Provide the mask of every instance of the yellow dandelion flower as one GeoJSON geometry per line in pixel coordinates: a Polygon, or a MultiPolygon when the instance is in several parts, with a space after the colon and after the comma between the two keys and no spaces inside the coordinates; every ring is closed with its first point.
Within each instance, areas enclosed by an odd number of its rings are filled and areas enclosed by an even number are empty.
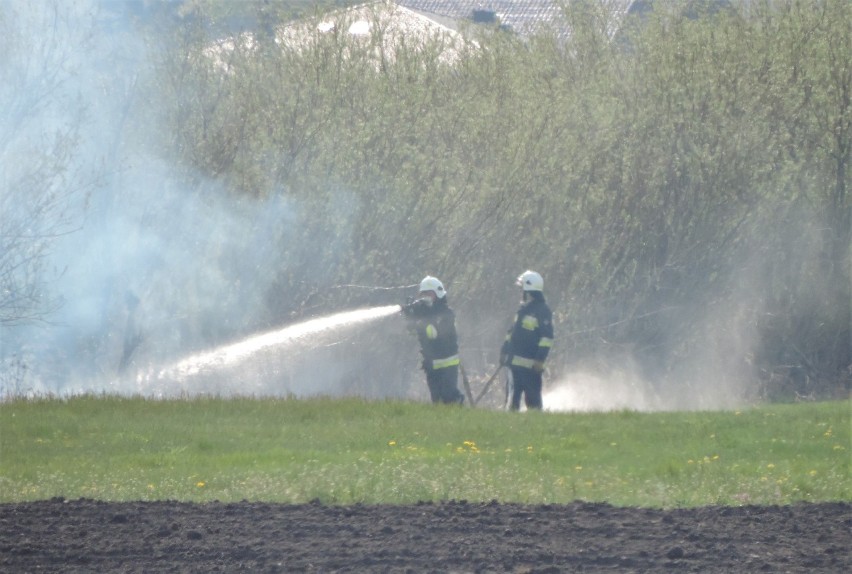
{"type": "Polygon", "coordinates": [[[388,446],[396,446],[397,444],[398,443],[394,440],[390,440],[388,443],[388,446]]]}
{"type": "Polygon", "coordinates": [[[767,464],[767,468],[770,469],[774,469],[775,467],[776,466],[772,463],[768,463],[770,464],[767,464]]]}
{"type": "Polygon", "coordinates": [[[196,483],[196,485],[198,488],[202,488],[205,486],[205,482],[204,481],[200,481],[196,483]]]}
{"type": "Polygon", "coordinates": [[[815,476],[817,475],[817,471],[815,470],[810,470],[808,474],[811,476],[815,476]]]}

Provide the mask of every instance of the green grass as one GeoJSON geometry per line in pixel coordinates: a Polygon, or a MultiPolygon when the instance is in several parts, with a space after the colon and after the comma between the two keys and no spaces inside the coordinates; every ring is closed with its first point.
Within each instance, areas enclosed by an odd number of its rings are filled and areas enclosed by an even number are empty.
{"type": "Polygon", "coordinates": [[[262,501],[295,503],[318,499],[326,503],[398,503],[452,499],[532,503],[563,503],[579,500],[664,508],[709,505],[771,504],[852,500],[850,473],[850,401],[767,406],[734,412],[616,413],[511,413],[396,402],[370,402],[354,399],[200,399],[168,401],[88,396],[69,399],[14,400],[0,404],[0,503],[61,497],[109,500],[262,501]]]}

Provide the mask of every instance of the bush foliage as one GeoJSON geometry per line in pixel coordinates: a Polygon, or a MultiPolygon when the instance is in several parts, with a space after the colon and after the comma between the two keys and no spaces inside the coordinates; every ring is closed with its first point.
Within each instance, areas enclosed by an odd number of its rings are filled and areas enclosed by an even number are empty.
{"type": "MultiPolygon", "coordinates": [[[[224,41],[207,23],[209,11],[225,9],[217,3],[200,3],[163,47],[160,96],[172,103],[167,113],[172,140],[165,152],[179,157],[187,172],[217,179],[247,198],[282,197],[298,208],[297,241],[310,247],[300,261],[288,261],[288,243],[277,246],[283,261],[276,287],[294,296],[274,301],[280,314],[297,313],[311,296],[331,309],[366,301],[364,290],[331,288],[342,285],[383,286],[409,284],[430,272],[448,284],[467,349],[496,350],[511,309],[514,276],[529,267],[541,272],[559,325],[552,370],[636,363],[651,380],[679,379],[695,385],[744,373],[757,382],[753,392],[770,399],[848,391],[852,361],[850,338],[850,205],[848,191],[852,123],[851,4],[844,0],[807,1],[748,2],[716,11],[682,10],[683,3],[654,2],[654,9],[629,18],[613,34],[609,16],[588,3],[570,2],[564,17],[573,33],[566,39],[545,31],[526,38],[494,28],[467,28],[457,40],[398,41],[389,50],[381,31],[354,41],[342,25],[320,34],[308,14],[298,42],[277,43],[261,31],[224,41]]],[[[265,5],[240,3],[240,11],[261,11],[265,5]]]]}

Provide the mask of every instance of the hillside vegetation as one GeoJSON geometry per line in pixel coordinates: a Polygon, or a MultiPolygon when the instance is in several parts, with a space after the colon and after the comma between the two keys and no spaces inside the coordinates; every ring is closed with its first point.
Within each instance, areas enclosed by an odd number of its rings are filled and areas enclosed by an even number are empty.
{"type": "Polygon", "coordinates": [[[280,317],[376,301],[375,292],[339,286],[397,286],[434,273],[446,282],[459,315],[466,353],[494,361],[516,275],[528,267],[542,272],[558,324],[552,372],[629,366],[660,385],[675,381],[680,393],[734,378],[750,381],[748,396],[784,401],[799,397],[847,396],[850,378],[850,147],[852,143],[850,2],[750,2],[706,13],[678,10],[679,3],[654,2],[654,11],[626,21],[612,40],[607,15],[585,2],[571,2],[565,16],[574,32],[564,44],[545,33],[527,39],[489,28],[470,28],[448,64],[443,43],[399,43],[392,54],[382,52],[381,33],[355,43],[347,33],[312,34],[295,48],[252,39],[227,52],[227,70],[208,50],[214,39],[200,7],[193,25],[183,25],[164,48],[159,98],[169,101],[170,153],[178,157],[188,172],[224,181],[233,194],[254,198],[280,197],[299,213],[294,235],[278,246],[282,266],[260,272],[275,274],[275,288],[267,297],[280,317]],[[292,244],[312,246],[294,253],[292,244]]]}

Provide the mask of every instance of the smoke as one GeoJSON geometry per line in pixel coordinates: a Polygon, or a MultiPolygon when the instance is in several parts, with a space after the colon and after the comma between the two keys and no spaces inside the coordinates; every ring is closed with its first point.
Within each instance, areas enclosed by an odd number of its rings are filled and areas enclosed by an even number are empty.
{"type": "Polygon", "coordinates": [[[623,410],[648,411],[668,410],[672,407],[660,398],[653,387],[634,374],[626,371],[617,371],[605,375],[587,372],[576,372],[562,377],[543,391],[544,410],[558,412],[581,412],[590,411],[601,412],[623,410]]]}
{"type": "MultiPolygon", "coordinates": [[[[145,373],[157,372],[192,355],[286,323],[279,310],[292,305],[291,294],[277,291],[276,282],[283,269],[304,274],[307,280],[322,282],[322,273],[311,268],[310,246],[299,242],[300,206],[276,194],[261,200],[230,194],[219,182],[187,177],[185,167],[173,165],[161,152],[158,139],[157,109],[148,96],[156,91],[148,48],[134,23],[150,5],[139,2],[88,1],[44,3],[19,0],[4,4],[0,24],[5,33],[4,79],[20,81],[2,91],[0,133],[17,135],[2,156],[5,172],[13,162],[23,172],[37,173],[43,166],[31,151],[44,147],[44,134],[72,134],[75,144],[62,159],[63,188],[71,191],[58,206],[69,221],[50,241],[41,269],[42,297],[63,303],[40,324],[2,327],[0,395],[101,392],[167,395],[179,392],[206,393],[335,394],[343,391],[347,373],[375,357],[359,352],[345,337],[316,339],[317,349],[293,346],[286,357],[271,347],[228,371],[231,379],[204,377],[169,387],[145,384],[145,373]],[[12,70],[27,70],[31,75],[12,74],[12,70]]],[[[34,189],[13,185],[4,177],[4,205],[19,203],[34,189]]],[[[328,216],[340,223],[352,211],[342,196],[328,216]]],[[[45,214],[22,212],[13,217],[36,220],[45,214]]]]}
{"type": "Polygon", "coordinates": [[[638,352],[632,347],[627,348],[560,373],[544,392],[545,409],[557,411],[602,411],[625,410],[647,411],[712,410],[741,408],[754,402],[759,391],[753,360],[760,339],[757,322],[762,308],[754,296],[759,281],[749,282],[743,277],[740,285],[730,296],[705,307],[695,303],[679,313],[692,313],[688,333],[683,333],[682,317],[660,318],[660,328],[666,331],[669,355],[654,354],[646,349],[638,352]]]}
{"type": "MultiPolygon", "coordinates": [[[[788,310],[775,314],[770,300],[773,282],[787,285],[785,296],[799,300],[799,304],[818,315],[819,308],[810,301],[831,302],[834,287],[814,269],[806,273],[808,279],[803,285],[795,275],[818,265],[823,225],[818,214],[800,208],[781,225],[771,219],[756,223],[732,267],[730,280],[719,285],[710,295],[684,301],[668,315],[660,314],[660,330],[666,333],[665,345],[669,355],[661,357],[645,350],[630,349],[574,368],[571,364],[546,387],[544,394],[545,409],[557,411],[609,411],[622,409],[644,411],[740,409],[767,399],[767,377],[772,375],[761,370],[769,361],[760,355],[767,352],[767,347],[788,348],[782,369],[791,369],[803,359],[789,351],[796,351],[795,342],[785,345],[771,339],[771,321],[789,321],[788,310]],[[772,259],[773,253],[782,254],[782,265],[772,259]],[[777,276],[779,269],[790,275],[777,276]]],[[[557,330],[557,354],[560,335],[557,330]]],[[[803,329],[809,322],[802,321],[803,329]]]]}
{"type": "Polygon", "coordinates": [[[676,374],[661,381],[652,381],[640,375],[638,370],[626,368],[600,369],[593,371],[579,370],[565,374],[546,386],[543,392],[543,401],[545,410],[557,412],[604,412],[626,410],[646,412],[665,411],[730,409],[743,407],[753,400],[750,390],[754,380],[742,369],[729,363],[738,361],[735,354],[730,360],[714,360],[717,356],[714,351],[695,357],[676,374]]]}

